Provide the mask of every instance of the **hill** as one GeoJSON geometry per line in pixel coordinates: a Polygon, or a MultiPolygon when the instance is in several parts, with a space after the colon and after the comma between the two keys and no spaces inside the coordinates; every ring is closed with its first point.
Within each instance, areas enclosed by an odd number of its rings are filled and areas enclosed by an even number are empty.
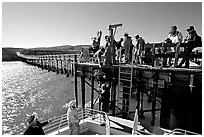
{"type": "Polygon", "coordinates": [[[89,45],[79,45],[75,46],[67,45],[61,45],[63,46],[48,47],[32,48],[27,49],[19,48],[12,48],[10,47],[6,48],[2,48],[2,61],[17,61],[19,60],[16,54],[16,52],[21,52],[22,54],[29,55],[41,55],[58,54],[78,54],[82,48],[87,48],[91,46],[89,45]]]}
{"type": "Polygon", "coordinates": [[[16,52],[19,52],[23,49],[21,48],[2,48],[2,61],[19,61],[18,56],[17,58],[16,52]]]}
{"type": "Polygon", "coordinates": [[[57,54],[78,54],[82,48],[87,48],[91,45],[81,45],[73,46],[67,45],[62,45],[64,46],[47,47],[34,48],[26,49],[22,50],[21,53],[27,55],[42,55],[57,54]]]}

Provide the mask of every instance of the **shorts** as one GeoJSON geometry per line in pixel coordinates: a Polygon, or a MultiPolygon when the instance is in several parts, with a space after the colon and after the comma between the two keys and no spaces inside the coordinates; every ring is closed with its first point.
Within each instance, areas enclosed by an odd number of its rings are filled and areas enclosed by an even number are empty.
{"type": "Polygon", "coordinates": [[[79,123],[69,123],[69,129],[73,131],[73,132],[77,132],[78,124],[79,123]]]}

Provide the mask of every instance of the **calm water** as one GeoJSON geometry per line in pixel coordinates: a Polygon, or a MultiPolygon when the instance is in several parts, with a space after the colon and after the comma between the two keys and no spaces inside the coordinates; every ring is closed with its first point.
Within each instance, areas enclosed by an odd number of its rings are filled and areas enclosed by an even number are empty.
{"type": "MultiPolygon", "coordinates": [[[[28,114],[35,112],[37,112],[41,121],[46,120],[53,117],[56,117],[62,114],[66,113],[66,108],[61,107],[69,101],[75,98],[74,93],[74,81],[73,77],[65,77],[65,75],[59,74],[52,72],[48,72],[47,70],[43,70],[33,66],[30,66],[24,63],[20,62],[3,62],[2,65],[2,134],[19,134],[23,132],[26,128],[26,124],[25,120],[28,114]]],[[[87,102],[90,98],[90,92],[88,92],[90,88],[86,86],[86,90],[87,102]]],[[[79,94],[78,98],[81,99],[80,88],[80,80],[78,79],[79,86],[78,87],[79,94]]]]}

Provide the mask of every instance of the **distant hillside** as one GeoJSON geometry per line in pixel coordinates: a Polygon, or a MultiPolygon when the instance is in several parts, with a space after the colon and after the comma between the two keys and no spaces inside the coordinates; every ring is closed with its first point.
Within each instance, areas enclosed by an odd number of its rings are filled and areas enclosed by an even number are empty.
{"type": "Polygon", "coordinates": [[[82,48],[87,48],[91,46],[89,45],[79,45],[75,46],[67,45],[61,45],[63,46],[48,47],[32,48],[27,49],[19,48],[2,48],[2,61],[17,61],[19,60],[17,56],[16,57],[16,52],[21,52],[22,54],[29,55],[41,55],[58,54],[78,54],[82,48]]]}
{"type": "Polygon", "coordinates": [[[62,45],[62,46],[48,47],[33,48],[30,49],[35,50],[42,50],[57,51],[68,51],[75,50],[80,51],[82,47],[85,48],[87,48],[91,46],[92,45],[79,45],[75,46],[67,45],[62,45]]]}
{"type": "Polygon", "coordinates": [[[57,54],[78,54],[82,48],[83,46],[83,48],[87,48],[91,45],[81,45],[73,46],[67,45],[62,45],[64,46],[47,47],[34,48],[26,49],[22,50],[21,53],[27,55],[42,55],[57,54]]]}
{"type": "Polygon", "coordinates": [[[22,48],[2,48],[2,61],[18,61],[19,60],[16,54],[16,52],[18,52],[22,50],[22,48]]]}

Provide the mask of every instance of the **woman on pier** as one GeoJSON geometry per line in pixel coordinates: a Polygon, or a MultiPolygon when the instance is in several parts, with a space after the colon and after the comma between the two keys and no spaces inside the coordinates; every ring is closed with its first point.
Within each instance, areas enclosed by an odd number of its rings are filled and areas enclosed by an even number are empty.
{"type": "Polygon", "coordinates": [[[79,134],[79,124],[78,113],[76,107],[76,102],[77,101],[73,100],[68,103],[68,104],[67,119],[70,132],[70,136],[71,135],[75,132],[77,131],[77,134],[79,134]]]}

